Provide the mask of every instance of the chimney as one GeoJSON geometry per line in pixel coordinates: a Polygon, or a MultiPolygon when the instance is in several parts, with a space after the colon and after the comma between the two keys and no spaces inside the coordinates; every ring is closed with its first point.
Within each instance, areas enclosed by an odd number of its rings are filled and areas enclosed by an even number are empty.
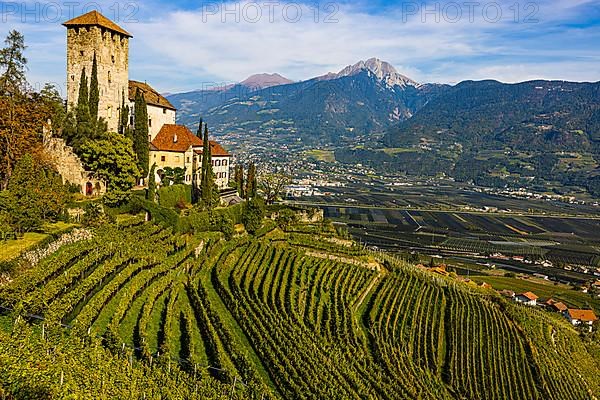
{"type": "Polygon", "coordinates": [[[173,143],[177,143],[178,138],[176,133],[175,135],[174,133],[173,139],[173,143]]]}

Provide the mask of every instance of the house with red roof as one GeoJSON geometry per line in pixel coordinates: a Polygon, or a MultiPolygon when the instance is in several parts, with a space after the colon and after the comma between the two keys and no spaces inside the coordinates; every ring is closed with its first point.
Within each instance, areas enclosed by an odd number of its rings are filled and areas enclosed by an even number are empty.
{"type": "MultiPolygon", "coordinates": [[[[185,172],[184,184],[193,184],[195,173],[196,182],[200,183],[200,167],[202,163],[203,151],[203,140],[192,133],[186,126],[173,124],[165,124],[161,128],[157,135],[150,143],[150,164],[156,163],[157,169],[157,173],[160,177],[162,170],[167,167],[174,168],[182,168],[185,172]]],[[[220,189],[227,188],[229,181],[229,169],[232,157],[218,142],[210,141],[210,147],[213,171],[215,175],[215,180],[217,185],[220,189]]]]}
{"type": "Polygon", "coordinates": [[[516,302],[531,306],[536,306],[537,302],[538,296],[531,292],[526,292],[516,295],[515,298],[514,298],[516,302]]]}
{"type": "Polygon", "coordinates": [[[598,320],[595,314],[592,310],[572,309],[567,309],[564,314],[571,324],[575,326],[581,326],[579,325],[589,326],[589,330],[591,333],[593,323],[598,320]]]}
{"type": "Polygon", "coordinates": [[[544,304],[549,310],[558,312],[563,313],[569,308],[563,303],[555,300],[551,298],[547,300],[544,304]]]}

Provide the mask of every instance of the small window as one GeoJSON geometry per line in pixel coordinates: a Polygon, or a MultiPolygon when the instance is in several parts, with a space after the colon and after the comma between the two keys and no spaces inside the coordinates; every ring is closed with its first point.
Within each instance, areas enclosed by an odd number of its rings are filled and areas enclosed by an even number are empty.
{"type": "Polygon", "coordinates": [[[223,166],[227,166],[228,164],[228,160],[223,160],[223,166]]]}
{"type": "Polygon", "coordinates": [[[161,161],[164,162],[165,160],[165,156],[161,156],[161,161]]]}
{"type": "Polygon", "coordinates": [[[191,162],[190,161],[190,157],[187,157],[187,163],[191,162]]]}
{"type": "Polygon", "coordinates": [[[73,81],[75,80],[75,76],[73,75],[71,75],[72,82],[73,81]]]}
{"type": "Polygon", "coordinates": [[[108,71],[108,83],[110,84],[112,82],[111,73],[112,72],[108,71]]]}
{"type": "Polygon", "coordinates": [[[163,114],[166,114],[167,111],[164,107],[163,110],[163,114]]]}
{"type": "Polygon", "coordinates": [[[151,127],[152,127],[152,121],[150,117],[148,121],[148,126],[151,127]]]}
{"type": "Polygon", "coordinates": [[[113,54],[111,57],[112,63],[115,63],[115,57],[113,54]]]}
{"type": "Polygon", "coordinates": [[[85,54],[84,51],[80,51],[80,55],[82,58],[85,54]]]}

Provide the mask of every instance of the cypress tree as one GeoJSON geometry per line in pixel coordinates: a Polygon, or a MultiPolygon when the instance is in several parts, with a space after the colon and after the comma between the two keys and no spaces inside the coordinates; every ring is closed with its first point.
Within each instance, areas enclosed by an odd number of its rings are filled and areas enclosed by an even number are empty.
{"type": "Polygon", "coordinates": [[[201,169],[201,182],[200,184],[202,193],[202,199],[206,199],[204,193],[206,190],[207,182],[208,160],[208,155],[210,151],[208,136],[208,129],[209,128],[205,127],[203,142],[202,160],[201,169]]]}
{"type": "Polygon", "coordinates": [[[78,99],[77,107],[78,113],[77,112],[79,122],[79,117],[81,112],[80,110],[85,107],[89,116],[89,107],[88,103],[89,99],[88,92],[88,87],[85,66],[82,70],[80,80],[78,99]]]}
{"type": "Polygon", "coordinates": [[[256,167],[254,163],[250,163],[248,170],[247,178],[246,183],[246,191],[245,195],[247,200],[255,197],[257,193],[257,184],[256,171],[256,167]]]}
{"type": "Polygon", "coordinates": [[[98,74],[97,59],[95,51],[94,53],[91,76],[90,78],[89,101],[89,110],[92,123],[95,124],[98,119],[99,109],[99,95],[98,78],[98,74]]]}
{"type": "Polygon", "coordinates": [[[236,184],[240,197],[244,198],[244,168],[242,164],[238,164],[240,165],[236,165],[235,172],[235,178],[236,184]]]}
{"type": "Polygon", "coordinates": [[[208,128],[205,124],[203,143],[202,166],[201,196],[205,207],[212,208],[215,203],[215,196],[218,195],[215,186],[215,178],[212,167],[212,157],[210,149],[210,145],[208,128]]]}
{"type": "Polygon", "coordinates": [[[156,193],[156,180],[155,176],[156,164],[155,162],[150,169],[148,181],[147,201],[148,200],[153,202],[155,201],[156,193]]]}
{"type": "Polygon", "coordinates": [[[83,68],[81,74],[78,99],[76,111],[77,132],[72,144],[75,149],[78,150],[82,143],[93,136],[93,127],[91,119],[88,101],[89,101],[88,90],[88,83],[85,68],[83,68]]]}
{"type": "Polygon", "coordinates": [[[199,125],[196,136],[199,138],[202,138],[203,132],[203,120],[204,119],[200,118],[199,123],[199,125]]]}
{"type": "Polygon", "coordinates": [[[129,121],[129,116],[130,110],[129,105],[125,105],[125,96],[123,91],[122,96],[122,103],[120,111],[119,129],[119,133],[123,135],[128,138],[133,139],[131,132],[129,121]]]}
{"type": "Polygon", "coordinates": [[[135,122],[133,136],[133,149],[137,157],[137,164],[142,178],[146,177],[148,174],[149,163],[148,126],[147,104],[142,93],[138,90],[135,97],[135,107],[134,111],[135,117],[135,122]]]}

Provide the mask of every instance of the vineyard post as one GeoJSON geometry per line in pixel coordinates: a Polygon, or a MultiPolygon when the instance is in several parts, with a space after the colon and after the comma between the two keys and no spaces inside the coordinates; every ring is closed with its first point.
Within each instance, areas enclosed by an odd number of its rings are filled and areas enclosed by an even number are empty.
{"type": "Polygon", "coordinates": [[[237,381],[237,375],[236,377],[235,375],[234,380],[232,384],[232,387],[229,398],[232,399],[233,393],[235,392],[235,388],[237,381]]]}

